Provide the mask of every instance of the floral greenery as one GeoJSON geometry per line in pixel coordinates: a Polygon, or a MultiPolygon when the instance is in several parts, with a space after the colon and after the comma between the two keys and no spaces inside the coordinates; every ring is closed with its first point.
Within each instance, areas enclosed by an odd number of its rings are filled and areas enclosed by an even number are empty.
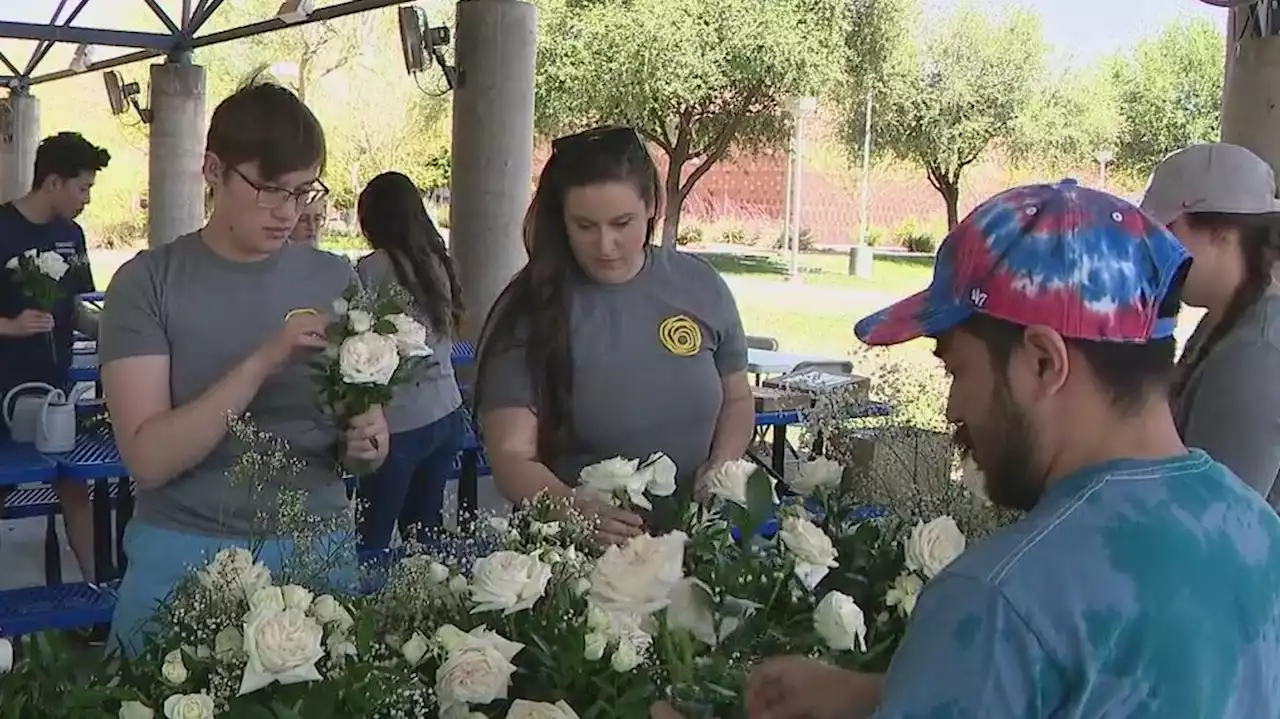
{"type": "MultiPolygon", "coordinates": [[[[656,699],[671,699],[690,719],[743,717],[740,692],[748,667],[768,655],[801,654],[868,671],[884,670],[896,648],[919,590],[964,548],[965,539],[950,516],[876,515],[865,508],[857,472],[822,457],[803,464],[790,484],[799,495],[778,499],[774,479],[747,461],[730,463],[709,477],[710,502],[683,507],[669,533],[645,534],[602,552],[592,542],[592,526],[567,499],[541,495],[504,517],[480,518],[384,564],[372,564],[346,583],[334,582],[350,553],[317,551],[334,526],[308,517],[286,481],[293,467],[286,445],[239,419],[231,428],[245,450],[232,475],[260,491],[278,489],[273,525],[261,528],[265,537],[289,537],[301,554],[274,574],[254,559],[260,540],[249,550],[225,550],[181,582],[162,604],[140,654],[85,669],[49,646],[45,636],[20,640],[27,657],[12,674],[0,677],[0,718],[25,719],[48,716],[39,706],[13,703],[18,695],[44,697],[65,716],[188,719],[219,716],[270,719],[446,717],[464,719],[541,716],[640,719],[656,699]]],[[[653,457],[644,462],[620,459],[584,472],[611,489],[614,502],[644,506],[635,486],[666,493],[671,467],[653,457]]]]}
{"type": "Polygon", "coordinates": [[[44,312],[51,312],[58,300],[64,296],[60,283],[62,278],[71,267],[61,254],[54,251],[39,252],[35,249],[31,249],[10,259],[4,267],[12,273],[15,282],[38,309],[44,312]]]}

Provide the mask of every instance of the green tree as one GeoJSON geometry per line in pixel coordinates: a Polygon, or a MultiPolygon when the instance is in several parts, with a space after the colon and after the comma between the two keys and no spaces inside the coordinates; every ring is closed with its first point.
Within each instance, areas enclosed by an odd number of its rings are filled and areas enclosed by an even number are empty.
{"type": "Polygon", "coordinates": [[[1108,65],[1118,91],[1119,109],[1122,118],[1116,159],[1124,168],[1144,174],[1169,153],[1190,144],[1215,141],[1219,138],[1225,43],[1222,33],[1208,20],[1196,19],[1167,26],[1158,37],[1141,42],[1129,56],[1113,58],[1108,65]]]}
{"type": "Polygon", "coordinates": [[[851,66],[864,73],[875,69],[876,52],[887,40],[872,24],[882,21],[884,0],[725,0],[689,3],[683,0],[543,0],[540,5],[540,49],[536,91],[537,127],[542,135],[558,135],[600,124],[631,124],[666,155],[663,243],[675,243],[683,201],[701,178],[735,149],[749,150],[783,145],[790,132],[789,100],[798,95],[817,95],[833,85],[851,66]],[[850,62],[846,34],[864,38],[867,62],[850,62]]]}
{"type": "MultiPolygon", "coordinates": [[[[980,158],[993,141],[1011,135],[1017,121],[1042,83],[1045,48],[1037,17],[1024,11],[1012,11],[999,15],[966,3],[942,20],[919,24],[927,29],[915,42],[902,42],[892,55],[882,81],[872,85],[874,105],[871,137],[877,150],[920,165],[945,202],[949,228],[958,224],[959,189],[963,170],[980,158]]],[[[846,104],[847,135],[855,148],[862,148],[865,96],[854,95],[846,104]]]]}
{"type": "Polygon", "coordinates": [[[1008,148],[1013,159],[1034,167],[1056,170],[1075,170],[1093,166],[1100,151],[1116,152],[1122,121],[1117,90],[1113,75],[1104,68],[1092,67],[1081,70],[1069,70],[1045,85],[1044,91],[1037,93],[1019,118],[1012,134],[1007,140],[1008,148]]]}

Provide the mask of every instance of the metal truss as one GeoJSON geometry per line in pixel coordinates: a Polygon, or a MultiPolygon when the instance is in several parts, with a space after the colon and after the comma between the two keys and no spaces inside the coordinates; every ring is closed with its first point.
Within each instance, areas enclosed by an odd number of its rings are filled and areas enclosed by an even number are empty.
{"type": "Polygon", "coordinates": [[[59,20],[69,0],[60,0],[48,24],[0,21],[0,39],[36,40],[37,44],[25,66],[20,68],[0,51],[0,86],[6,86],[13,92],[24,92],[32,85],[58,80],[85,72],[103,70],[163,56],[180,60],[196,49],[299,25],[324,21],[404,3],[409,0],[346,0],[316,9],[304,19],[291,23],[275,18],[201,36],[199,31],[225,0],[183,0],[182,16],[174,19],[154,0],[143,0],[167,29],[167,33],[78,27],[71,25],[90,0],[76,0],[70,13],[59,20]],[[87,64],[81,69],[66,69],[37,75],[36,71],[54,44],[67,43],[134,48],[135,52],[87,64]]]}

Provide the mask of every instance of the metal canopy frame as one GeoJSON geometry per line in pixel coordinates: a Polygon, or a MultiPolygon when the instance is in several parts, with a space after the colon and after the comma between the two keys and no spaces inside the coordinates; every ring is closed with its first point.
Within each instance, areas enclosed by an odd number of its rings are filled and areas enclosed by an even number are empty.
{"type": "Polygon", "coordinates": [[[347,0],[316,9],[308,17],[296,22],[287,22],[275,17],[259,22],[205,35],[197,34],[225,0],[194,0],[183,0],[183,16],[175,20],[154,0],[143,0],[169,31],[168,33],[132,31],[72,26],[73,22],[90,0],[75,0],[75,5],[66,17],[58,20],[69,0],[60,0],[48,24],[0,21],[0,39],[36,40],[37,44],[25,66],[20,69],[0,51],[0,73],[0,85],[7,86],[11,92],[25,92],[30,86],[164,56],[175,62],[185,62],[196,49],[292,27],[329,20],[405,3],[410,0],[347,0]],[[87,63],[83,69],[67,69],[36,75],[36,70],[56,42],[134,48],[138,51],[96,62],[87,63]]]}

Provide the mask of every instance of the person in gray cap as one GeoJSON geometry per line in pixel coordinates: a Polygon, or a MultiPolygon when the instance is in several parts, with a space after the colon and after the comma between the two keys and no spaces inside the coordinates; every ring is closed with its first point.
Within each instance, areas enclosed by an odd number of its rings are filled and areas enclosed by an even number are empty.
{"type": "Polygon", "coordinates": [[[1269,500],[1272,507],[1280,507],[1280,378],[1280,287],[1273,274],[1280,252],[1278,233],[1280,210],[1274,171],[1268,163],[1244,147],[1222,143],[1192,145],[1169,156],[1155,168],[1141,205],[1142,209],[1173,232],[1194,258],[1183,294],[1184,303],[1207,310],[1181,355],[1171,397],[1175,418],[1186,445],[1203,449],[1269,500]]]}

